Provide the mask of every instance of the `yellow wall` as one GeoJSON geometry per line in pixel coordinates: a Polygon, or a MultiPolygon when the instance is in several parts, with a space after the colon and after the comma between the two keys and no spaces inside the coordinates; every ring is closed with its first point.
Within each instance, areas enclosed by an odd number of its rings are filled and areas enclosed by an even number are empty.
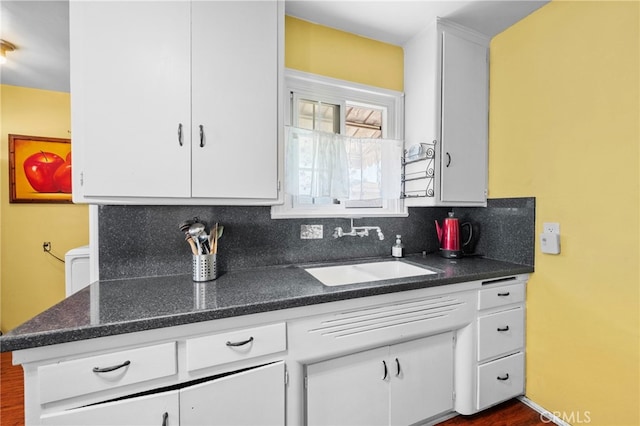
{"type": "Polygon", "coordinates": [[[527,397],[572,424],[587,423],[606,426],[640,424],[639,292],[640,146],[639,2],[574,2],[554,1],[494,38],[491,47],[490,162],[489,183],[490,197],[535,196],[537,200],[536,229],[541,232],[543,222],[560,222],[562,253],[556,256],[536,252],[536,271],[528,286],[527,345],[527,397]]]}
{"type": "Polygon", "coordinates": [[[384,43],[312,23],[288,16],[286,16],[285,27],[285,67],[330,77],[398,91],[403,91],[403,51],[401,47],[384,43]]]}
{"type": "Polygon", "coordinates": [[[6,332],[60,301],[65,296],[64,265],[43,252],[42,245],[44,241],[52,242],[52,252],[61,257],[70,249],[88,243],[88,209],[86,205],[57,204],[9,204],[8,164],[8,134],[69,138],[70,122],[70,98],[68,93],[64,93],[1,85],[0,90],[1,159],[0,178],[1,196],[0,213],[1,229],[0,240],[0,318],[2,331],[6,332]]]}

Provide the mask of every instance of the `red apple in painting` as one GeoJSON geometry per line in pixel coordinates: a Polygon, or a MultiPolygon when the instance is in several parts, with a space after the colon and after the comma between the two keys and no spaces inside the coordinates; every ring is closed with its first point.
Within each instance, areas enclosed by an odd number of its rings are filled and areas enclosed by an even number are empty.
{"type": "Polygon", "coordinates": [[[72,166],[70,162],[70,155],[67,156],[67,161],[60,166],[58,168],[54,174],[53,179],[59,191],[65,193],[72,193],[71,176],[72,166]]]}
{"type": "Polygon", "coordinates": [[[58,192],[59,189],[54,180],[54,175],[60,166],[62,166],[65,162],[61,157],[56,154],[49,152],[40,151],[31,155],[25,160],[23,165],[25,174],[28,181],[35,191],[45,193],[58,192]]]}

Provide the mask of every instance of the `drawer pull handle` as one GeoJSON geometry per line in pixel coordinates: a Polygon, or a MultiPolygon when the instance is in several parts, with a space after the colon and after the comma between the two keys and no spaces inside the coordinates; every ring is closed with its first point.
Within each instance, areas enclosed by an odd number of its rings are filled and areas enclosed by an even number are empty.
{"type": "Polygon", "coordinates": [[[232,347],[236,347],[245,345],[252,342],[254,339],[255,338],[251,337],[250,338],[244,341],[238,342],[232,342],[228,341],[226,342],[226,346],[232,347]]]}
{"type": "Polygon", "coordinates": [[[505,376],[497,376],[497,380],[504,381],[508,380],[509,378],[509,374],[507,373],[506,372],[505,376]]]}
{"type": "Polygon", "coordinates": [[[386,362],[384,360],[382,361],[384,369],[384,374],[382,379],[383,381],[387,379],[388,375],[388,371],[386,362]]]}
{"type": "Polygon", "coordinates": [[[132,363],[128,360],[121,364],[114,366],[101,368],[99,367],[94,367],[92,371],[95,373],[102,373],[114,371],[119,369],[130,365],[132,363]]]}
{"type": "Polygon", "coordinates": [[[199,129],[200,143],[200,147],[204,147],[204,132],[203,125],[199,125],[199,129]]]}
{"type": "Polygon", "coordinates": [[[169,425],[168,418],[168,414],[166,411],[163,415],[162,420],[162,426],[167,426],[169,425]]]}
{"type": "Polygon", "coordinates": [[[499,327],[498,326],[497,331],[502,332],[509,331],[509,326],[505,326],[507,327],[499,327]]]}
{"type": "Polygon", "coordinates": [[[182,128],[182,123],[179,123],[178,126],[178,141],[180,146],[183,146],[182,128]]]}
{"type": "Polygon", "coordinates": [[[401,367],[398,358],[395,358],[396,365],[397,369],[396,373],[396,377],[399,377],[401,373],[401,367]]]}
{"type": "Polygon", "coordinates": [[[502,293],[498,293],[497,295],[501,297],[505,297],[510,295],[510,292],[504,292],[502,293]]]}

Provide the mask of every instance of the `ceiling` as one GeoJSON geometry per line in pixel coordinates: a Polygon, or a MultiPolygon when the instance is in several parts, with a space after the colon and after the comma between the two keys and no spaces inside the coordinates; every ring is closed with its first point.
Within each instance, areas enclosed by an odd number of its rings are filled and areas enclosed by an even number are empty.
{"type": "MultiPolygon", "coordinates": [[[[546,4],[549,0],[474,0],[462,1],[444,0],[440,1],[422,0],[405,1],[401,0],[285,0],[286,14],[309,21],[392,44],[401,46],[413,35],[430,23],[437,16],[446,18],[490,36],[494,36],[546,4]]],[[[1,0],[0,5],[0,37],[16,45],[17,49],[7,54],[8,62],[0,67],[0,83],[4,84],[65,92],[69,92],[69,60],[68,1],[62,0],[28,1],[22,0],[1,0]]]]}

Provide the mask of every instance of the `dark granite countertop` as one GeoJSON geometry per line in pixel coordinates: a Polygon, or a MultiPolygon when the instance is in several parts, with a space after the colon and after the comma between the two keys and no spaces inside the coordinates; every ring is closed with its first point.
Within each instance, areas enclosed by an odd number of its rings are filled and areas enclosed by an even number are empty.
{"type": "Polygon", "coordinates": [[[96,282],[0,337],[0,351],[4,352],[153,329],[336,301],[403,291],[533,272],[533,267],[476,257],[453,260],[444,259],[436,255],[412,255],[404,259],[440,271],[437,274],[332,287],[325,286],[297,265],[267,267],[226,272],[214,281],[199,283],[193,282],[190,275],[182,275],[103,281],[96,282]]]}

